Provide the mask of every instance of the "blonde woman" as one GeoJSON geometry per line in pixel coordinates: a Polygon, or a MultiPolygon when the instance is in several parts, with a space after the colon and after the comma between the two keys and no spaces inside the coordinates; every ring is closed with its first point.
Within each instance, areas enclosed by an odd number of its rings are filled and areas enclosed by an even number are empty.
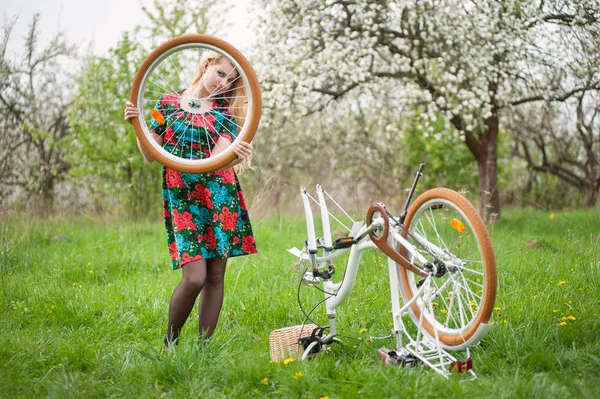
{"type": "MultiPolygon", "coordinates": [[[[209,339],[215,329],[223,302],[225,269],[228,258],[257,252],[245,201],[237,176],[231,166],[226,169],[202,174],[182,173],[167,167],[163,168],[163,197],[164,217],[168,244],[173,270],[182,268],[182,279],[173,292],[170,304],[168,329],[164,341],[165,347],[178,342],[180,331],[189,316],[199,295],[199,337],[209,339]]],[[[163,95],[156,104],[150,131],[156,141],[168,151],[185,158],[205,158],[219,153],[231,144],[245,117],[244,90],[236,68],[218,53],[214,52],[205,57],[200,63],[198,72],[189,87],[180,92],[163,95]]],[[[250,158],[253,149],[251,143],[239,142],[232,145],[232,150],[238,157],[237,164],[250,158]]],[[[128,101],[124,113],[125,121],[138,116],[138,110],[128,101]]],[[[138,146],[145,159],[149,162],[155,161],[138,140],[138,146]]]]}

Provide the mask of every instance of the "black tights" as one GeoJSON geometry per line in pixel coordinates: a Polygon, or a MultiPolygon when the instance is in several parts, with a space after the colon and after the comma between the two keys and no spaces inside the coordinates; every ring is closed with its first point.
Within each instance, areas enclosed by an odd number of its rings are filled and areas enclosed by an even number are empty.
{"type": "Polygon", "coordinates": [[[199,337],[208,339],[213,333],[218,320],[223,301],[224,276],[227,259],[211,258],[212,259],[194,261],[186,264],[182,267],[182,280],[173,292],[169,309],[169,322],[167,334],[165,338],[165,346],[177,341],[182,328],[188,318],[201,291],[199,306],[199,337]]]}

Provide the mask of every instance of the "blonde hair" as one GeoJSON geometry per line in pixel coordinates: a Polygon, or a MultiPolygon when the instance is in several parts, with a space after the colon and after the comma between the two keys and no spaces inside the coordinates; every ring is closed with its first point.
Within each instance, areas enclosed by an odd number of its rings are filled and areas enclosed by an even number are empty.
{"type": "MultiPolygon", "coordinates": [[[[225,98],[222,99],[229,104],[229,113],[233,117],[236,124],[236,134],[239,133],[244,123],[247,111],[246,101],[245,101],[247,94],[241,76],[238,77],[232,84],[232,85],[225,95],[225,97],[231,97],[231,102],[225,98]]],[[[208,65],[225,61],[230,62],[223,55],[215,51],[210,51],[201,60],[198,72],[193,79],[192,86],[196,85],[201,79],[204,73],[203,66],[208,65]]],[[[236,69],[239,75],[240,75],[240,71],[236,69]]],[[[222,95],[218,95],[216,97],[218,98],[222,95]]]]}
{"type": "MultiPolygon", "coordinates": [[[[239,70],[236,70],[240,76],[233,82],[231,87],[224,97],[231,97],[232,102],[224,98],[222,99],[229,104],[229,113],[233,118],[236,125],[236,136],[244,125],[247,112],[247,104],[246,102],[247,94],[245,86],[239,70]]],[[[203,66],[226,61],[230,63],[223,55],[215,51],[209,51],[202,59],[199,65],[199,69],[192,82],[192,86],[196,85],[201,79],[204,73],[203,66]]],[[[240,174],[248,169],[252,169],[251,162],[252,154],[240,163],[234,166],[236,173],[240,174]]],[[[215,97],[219,98],[220,94],[215,97]]]]}

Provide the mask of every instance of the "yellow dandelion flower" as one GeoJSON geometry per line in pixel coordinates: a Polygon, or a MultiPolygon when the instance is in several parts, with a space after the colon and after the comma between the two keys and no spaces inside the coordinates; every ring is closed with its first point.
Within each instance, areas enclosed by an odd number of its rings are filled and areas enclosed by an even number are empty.
{"type": "Polygon", "coordinates": [[[265,377],[262,381],[262,382],[264,385],[268,385],[269,383],[269,382],[268,378],[265,377]]]}
{"type": "Polygon", "coordinates": [[[26,312],[28,312],[30,310],[26,307],[24,307],[23,311],[26,312]]]}
{"type": "Polygon", "coordinates": [[[55,309],[55,305],[53,305],[55,304],[51,305],[51,309],[54,310],[55,309]]]}
{"type": "Polygon", "coordinates": [[[93,274],[93,270],[89,270],[89,274],[93,274]]]}
{"type": "Polygon", "coordinates": [[[500,307],[495,307],[494,310],[498,312],[502,310],[501,309],[500,307]]]}
{"type": "Polygon", "coordinates": [[[432,305],[434,306],[438,306],[438,303],[434,301],[432,301],[432,305]]]}
{"type": "Polygon", "coordinates": [[[287,365],[294,362],[295,360],[294,358],[288,357],[290,358],[286,358],[283,363],[285,364],[283,365],[287,365]]]}
{"type": "Polygon", "coordinates": [[[364,340],[365,344],[369,344],[373,341],[372,340],[371,338],[367,338],[364,340]]]}
{"type": "Polygon", "coordinates": [[[567,318],[563,316],[561,319],[563,321],[565,321],[567,318]]]}
{"type": "Polygon", "coordinates": [[[560,281],[558,285],[565,285],[566,283],[566,281],[560,281]]]}
{"type": "Polygon", "coordinates": [[[554,213],[552,213],[549,215],[549,219],[551,220],[554,220],[556,217],[554,213]]]}
{"type": "Polygon", "coordinates": [[[295,373],[294,376],[295,379],[300,379],[303,375],[304,374],[300,371],[299,371],[295,373]]]}
{"type": "Polygon", "coordinates": [[[570,315],[568,317],[569,320],[573,321],[577,320],[576,319],[574,316],[570,315]]]}
{"type": "Polygon", "coordinates": [[[558,325],[562,326],[566,326],[568,324],[564,321],[563,321],[558,325]]]}
{"type": "Polygon", "coordinates": [[[553,313],[557,313],[559,311],[557,309],[553,309],[553,313]]]}
{"type": "Polygon", "coordinates": [[[366,328],[362,328],[360,331],[361,335],[363,333],[365,333],[369,330],[366,328]]]}
{"type": "Polygon", "coordinates": [[[246,307],[242,307],[241,310],[245,312],[247,310],[246,307]]]}
{"type": "Polygon", "coordinates": [[[447,314],[447,310],[446,309],[442,309],[439,311],[443,314],[447,314]]]}
{"type": "Polygon", "coordinates": [[[329,399],[329,397],[327,396],[323,396],[318,399],[329,399]]]}

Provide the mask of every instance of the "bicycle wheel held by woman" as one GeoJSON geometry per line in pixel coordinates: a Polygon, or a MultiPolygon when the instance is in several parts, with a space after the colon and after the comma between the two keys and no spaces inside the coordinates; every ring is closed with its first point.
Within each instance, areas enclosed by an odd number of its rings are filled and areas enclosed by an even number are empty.
{"type": "Polygon", "coordinates": [[[261,113],[261,96],[259,84],[253,69],[241,53],[228,43],[211,36],[190,33],[168,41],[157,48],[144,60],[134,79],[131,91],[130,102],[140,111],[131,120],[142,150],[160,163],[178,171],[194,173],[210,172],[231,164],[237,156],[231,145],[235,142],[251,142],[257,129],[261,113]],[[211,65],[232,66],[213,71],[212,75],[200,82],[209,65],[198,60],[211,60],[211,65]]]}
{"type": "MultiPolygon", "coordinates": [[[[409,260],[424,270],[435,269],[431,287],[436,299],[427,306],[424,295],[417,299],[409,312],[413,321],[417,326],[421,323],[427,333],[433,338],[437,334],[442,345],[450,349],[456,349],[474,344],[487,332],[486,327],[493,312],[497,286],[496,263],[490,237],[483,221],[476,210],[468,200],[458,193],[448,189],[436,188],[425,192],[418,197],[411,206],[404,221],[403,236],[419,249],[419,253],[427,259],[427,264],[421,264],[416,257],[409,260]]],[[[410,301],[418,292],[419,287],[423,284],[423,278],[402,267],[398,267],[401,293],[405,302],[410,301]]],[[[400,247],[401,254],[407,252],[400,247]]]]}
{"type": "MultiPolygon", "coordinates": [[[[137,127],[138,147],[146,160],[152,162],[160,156],[176,159],[176,165],[187,165],[185,161],[206,161],[227,151],[236,154],[226,159],[238,157],[235,162],[227,161],[219,170],[202,173],[181,172],[172,168],[168,161],[163,169],[163,197],[164,217],[169,251],[173,269],[182,269],[182,280],[173,292],[170,304],[168,329],[164,341],[165,347],[177,342],[181,329],[188,318],[199,295],[199,334],[201,338],[209,338],[216,327],[223,301],[223,284],[227,260],[232,257],[256,253],[256,247],[244,197],[237,177],[231,166],[250,157],[253,148],[250,143],[239,139],[238,132],[244,132],[247,102],[236,103],[238,97],[231,94],[241,76],[239,65],[217,51],[204,52],[201,60],[195,62],[196,73],[188,87],[161,95],[151,111],[152,120],[141,138],[137,127]],[[144,140],[152,142],[151,147],[144,140]]],[[[124,118],[134,123],[143,111],[136,108],[132,102],[126,102],[124,118]]],[[[214,168],[217,164],[197,163],[193,165],[214,168]]],[[[173,60],[173,64],[183,65],[180,60],[173,60]]],[[[225,158],[221,157],[220,165],[225,158]]]]}

